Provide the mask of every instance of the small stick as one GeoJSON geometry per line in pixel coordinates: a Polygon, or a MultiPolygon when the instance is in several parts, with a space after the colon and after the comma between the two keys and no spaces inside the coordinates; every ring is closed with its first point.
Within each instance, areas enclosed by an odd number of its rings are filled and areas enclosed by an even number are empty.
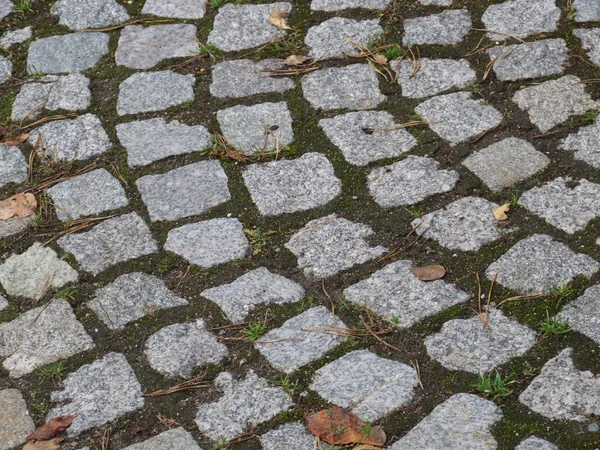
{"type": "Polygon", "coordinates": [[[419,360],[412,361],[411,359],[411,363],[413,366],[417,375],[417,379],[420,386],[423,391],[424,389],[424,388],[421,377],[420,371],[420,367],[418,361],[419,360]]]}
{"type": "Polygon", "coordinates": [[[325,281],[326,280],[322,279],[322,289],[324,293],[328,299],[331,305],[331,312],[333,316],[335,313],[335,306],[333,301],[331,297],[328,293],[325,287],[325,281]]]}

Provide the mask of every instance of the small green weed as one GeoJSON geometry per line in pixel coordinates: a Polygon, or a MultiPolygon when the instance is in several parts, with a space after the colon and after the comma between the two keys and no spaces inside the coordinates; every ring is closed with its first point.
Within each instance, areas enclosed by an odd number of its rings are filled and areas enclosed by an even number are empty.
{"type": "Polygon", "coordinates": [[[504,377],[496,370],[494,377],[491,374],[485,375],[481,373],[478,374],[478,382],[472,385],[475,389],[493,400],[511,395],[513,391],[507,387],[515,383],[514,376],[516,374],[512,373],[504,377]]]}
{"type": "Polygon", "coordinates": [[[46,366],[39,367],[36,371],[37,375],[44,380],[48,380],[55,381],[60,378],[67,368],[67,366],[62,362],[58,362],[60,363],[46,365],[46,366]]]}
{"type": "Polygon", "coordinates": [[[397,316],[393,316],[390,318],[390,322],[394,325],[399,325],[400,321],[399,317],[397,316]]]}
{"type": "Polygon", "coordinates": [[[292,396],[296,393],[299,388],[299,383],[297,380],[292,382],[289,376],[285,376],[281,375],[279,379],[271,380],[271,384],[276,385],[274,386],[279,386],[285,391],[292,396]]]}
{"type": "Polygon", "coordinates": [[[30,0],[20,0],[20,2],[16,5],[15,6],[15,11],[19,13],[23,13],[32,11],[33,10],[32,5],[30,0]]]}
{"type": "Polygon", "coordinates": [[[244,231],[249,237],[250,242],[253,249],[253,255],[256,255],[260,253],[264,250],[268,243],[268,236],[275,234],[275,231],[267,231],[257,227],[253,229],[244,229],[244,231]]]}
{"type": "Polygon", "coordinates": [[[244,332],[245,336],[251,341],[255,341],[259,339],[262,334],[266,331],[266,327],[265,323],[261,322],[257,322],[249,325],[247,329],[244,332]]]}
{"type": "Polygon", "coordinates": [[[423,216],[424,214],[424,210],[418,207],[414,206],[410,206],[410,207],[405,208],[411,215],[417,218],[419,218],[423,216]]]}
{"type": "Polygon", "coordinates": [[[403,49],[398,45],[393,45],[387,48],[386,48],[380,52],[380,53],[391,61],[394,60],[398,59],[402,57],[404,53],[403,49]]]}
{"type": "Polygon", "coordinates": [[[372,422],[368,421],[363,421],[363,425],[360,429],[361,436],[364,438],[372,438],[374,435],[373,425],[372,422]]]}
{"type": "Polygon", "coordinates": [[[551,317],[548,310],[546,310],[546,317],[539,325],[540,330],[547,334],[558,335],[565,334],[572,330],[564,320],[560,317],[555,316],[551,317]]]}
{"type": "Polygon", "coordinates": [[[546,289],[547,293],[552,297],[557,300],[556,306],[558,306],[566,300],[575,293],[570,284],[563,284],[558,287],[550,287],[546,289]]]}
{"type": "Polygon", "coordinates": [[[515,208],[519,205],[518,204],[520,197],[520,193],[518,192],[513,192],[507,202],[509,205],[510,203],[511,208],[515,208]]]}
{"type": "Polygon", "coordinates": [[[45,415],[46,414],[50,411],[51,407],[51,406],[50,402],[46,401],[46,400],[38,403],[32,403],[31,406],[33,410],[37,413],[41,415],[45,415]]]}
{"type": "Polygon", "coordinates": [[[534,376],[535,374],[539,368],[540,367],[533,367],[529,362],[525,362],[524,365],[524,367],[522,371],[523,375],[530,377],[534,376]]]}
{"type": "Polygon", "coordinates": [[[582,117],[583,119],[587,121],[595,121],[599,113],[599,111],[597,110],[588,110],[582,117]]]}
{"type": "Polygon", "coordinates": [[[41,225],[43,218],[42,213],[40,212],[38,212],[35,217],[32,218],[29,222],[28,227],[34,229],[38,229],[41,225]]]}
{"type": "Polygon", "coordinates": [[[77,288],[76,288],[72,286],[62,288],[56,292],[55,296],[59,298],[62,298],[68,300],[73,300],[77,294],[78,293],[77,288]]]}
{"type": "Polygon", "coordinates": [[[571,6],[569,6],[567,11],[567,19],[570,20],[574,20],[575,17],[577,13],[575,9],[571,6]]]}
{"type": "Polygon", "coordinates": [[[229,448],[229,444],[227,440],[228,439],[222,438],[224,439],[219,440],[211,450],[226,450],[229,448]]]}

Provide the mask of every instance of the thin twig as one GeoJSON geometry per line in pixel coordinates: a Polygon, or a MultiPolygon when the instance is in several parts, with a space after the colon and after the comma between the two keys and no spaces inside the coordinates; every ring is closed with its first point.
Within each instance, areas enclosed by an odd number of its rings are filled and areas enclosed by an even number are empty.
{"type": "Polygon", "coordinates": [[[470,29],[473,31],[477,31],[484,32],[501,35],[505,36],[510,37],[523,43],[529,45],[527,46],[531,47],[531,44],[516,36],[511,34],[499,31],[487,29],[473,28],[470,29]]]}
{"type": "Polygon", "coordinates": [[[422,390],[424,390],[424,388],[421,377],[420,368],[418,361],[419,360],[412,361],[411,359],[411,365],[412,363],[413,367],[415,370],[417,377],[418,382],[422,390]]]}
{"type": "Polygon", "coordinates": [[[541,293],[538,293],[526,295],[515,296],[506,298],[496,305],[496,308],[499,308],[506,303],[513,301],[527,299],[532,299],[542,297],[545,295],[543,292],[539,292],[541,293]]]}
{"type": "Polygon", "coordinates": [[[106,32],[121,29],[127,26],[136,24],[149,23],[171,23],[176,22],[172,19],[137,19],[135,20],[129,21],[122,24],[110,27],[98,29],[85,29],[77,30],[78,33],[83,32],[106,32]]]}
{"type": "Polygon", "coordinates": [[[501,121],[497,124],[481,133],[475,138],[470,141],[469,140],[469,144],[474,144],[478,142],[485,136],[491,132],[495,131],[496,130],[504,124],[506,117],[507,117],[505,112],[502,117],[501,121]]]}
{"type": "Polygon", "coordinates": [[[331,312],[333,316],[335,313],[335,306],[333,301],[331,297],[328,293],[325,286],[325,281],[326,280],[322,279],[322,289],[325,295],[328,299],[331,305],[331,312]]]}
{"type": "Polygon", "coordinates": [[[211,384],[204,382],[199,381],[204,378],[204,373],[192,379],[174,386],[170,388],[165,389],[156,391],[149,394],[143,394],[144,397],[154,397],[167,395],[181,391],[192,390],[211,387],[211,384]]]}

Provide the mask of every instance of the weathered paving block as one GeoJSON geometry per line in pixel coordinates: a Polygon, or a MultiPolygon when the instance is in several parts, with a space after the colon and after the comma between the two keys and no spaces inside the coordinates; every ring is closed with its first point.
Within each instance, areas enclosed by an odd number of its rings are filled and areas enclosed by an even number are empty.
{"type": "Polygon", "coordinates": [[[584,180],[575,181],[567,177],[559,177],[541,186],[535,187],[521,195],[518,203],[533,213],[539,216],[552,225],[570,234],[584,230],[590,221],[600,215],[600,185],[584,180]]]}
{"type": "Polygon", "coordinates": [[[355,223],[343,218],[339,218],[335,214],[309,221],[303,228],[293,235],[285,246],[289,250],[298,258],[298,266],[304,269],[305,276],[312,278],[325,278],[356,265],[368,262],[380,256],[388,250],[384,247],[378,246],[373,247],[365,240],[374,234],[373,230],[368,226],[360,223],[355,223]]]}
{"type": "Polygon", "coordinates": [[[114,0],[58,0],[52,7],[50,11],[51,13],[60,17],[59,24],[64,25],[73,30],[77,30],[93,28],[107,27],[120,24],[130,19],[126,9],[114,0]]]}
{"type": "Polygon", "coordinates": [[[304,287],[280,275],[272,273],[264,267],[260,267],[241,276],[231,283],[204,290],[201,295],[216,303],[223,311],[229,320],[233,322],[242,322],[247,315],[256,307],[263,304],[283,304],[296,302],[301,300],[305,294],[304,287]]]}
{"type": "Polygon", "coordinates": [[[4,18],[5,17],[12,12],[14,8],[14,4],[9,0],[0,0],[0,19],[4,18]]]}
{"type": "Polygon", "coordinates": [[[592,62],[600,67],[600,28],[595,28],[593,29],[579,29],[573,30],[573,35],[581,40],[582,49],[587,50],[587,55],[592,62]]]}
{"type": "Polygon", "coordinates": [[[579,371],[574,365],[572,357],[573,348],[565,348],[558,355],[547,362],[542,368],[540,373],[519,396],[519,401],[534,411],[548,418],[558,420],[568,420],[584,422],[600,414],[600,378],[587,371],[579,371]]]}
{"type": "Polygon", "coordinates": [[[359,111],[336,116],[330,119],[321,119],[319,124],[333,144],[339,148],[348,162],[353,165],[364,166],[381,159],[396,157],[417,145],[416,139],[404,129],[398,128],[392,115],[384,111],[359,111]]]}
{"type": "Polygon", "coordinates": [[[451,191],[459,180],[459,174],[455,171],[438,169],[439,163],[433,159],[410,155],[405,159],[388,166],[374,168],[367,177],[370,194],[380,206],[385,207],[405,206],[417,203],[435,194],[451,191]]]}
{"type": "Polygon", "coordinates": [[[183,19],[200,19],[204,17],[206,10],[206,0],[170,0],[166,2],[163,0],[146,0],[141,14],[149,14],[164,17],[183,19]]]}
{"type": "Polygon", "coordinates": [[[246,168],[242,173],[245,184],[253,200],[261,214],[268,216],[307,210],[327,203],[339,195],[341,191],[341,182],[335,175],[333,166],[324,154],[317,153],[306,153],[299,158],[291,160],[274,161],[262,164],[255,164],[246,168]]]}
{"type": "Polygon", "coordinates": [[[219,161],[202,161],[181,167],[162,174],[144,176],[135,181],[152,221],[173,220],[201,214],[218,205],[230,200],[231,196],[228,189],[228,179],[219,161]]]}
{"type": "Polygon", "coordinates": [[[89,231],[65,236],[56,241],[65,251],[73,254],[79,264],[84,270],[93,274],[98,274],[113,265],[155,252],[158,248],[146,223],[136,212],[108,219],[97,225],[89,231]]]}
{"type": "Polygon", "coordinates": [[[412,264],[411,260],[401,260],[392,263],[374,273],[370,277],[355,284],[344,290],[343,297],[352,302],[368,307],[384,318],[392,320],[401,328],[408,328],[424,318],[439,313],[445,309],[468,300],[470,295],[441,280],[426,282],[420,280],[411,273],[412,264]]]}
{"type": "Polygon", "coordinates": [[[163,281],[154,276],[139,272],[133,272],[119,277],[111,283],[97,290],[94,298],[87,304],[105,324],[110,329],[115,330],[124,328],[127,324],[137,320],[149,314],[168,308],[187,305],[189,303],[184,299],[179,297],[167,288],[163,281]]]}
{"type": "Polygon", "coordinates": [[[14,254],[4,261],[0,266],[0,281],[7,294],[21,296],[36,299],[44,295],[49,288],[59,288],[78,279],[78,273],[66,262],[58,258],[55,251],[36,242],[23,253],[18,255],[14,254]]]}
{"type": "Polygon", "coordinates": [[[514,450],[560,450],[557,446],[545,440],[538,438],[534,436],[530,436],[530,437],[522,441],[514,450]]]}
{"type": "Polygon", "coordinates": [[[318,329],[337,328],[335,329],[346,328],[344,323],[324,306],[319,306],[310,309],[286,321],[282,326],[263,335],[255,345],[256,349],[264,356],[275,369],[289,374],[303,366],[318,359],[348,338],[344,336],[314,331],[318,329]]]}
{"type": "Polygon", "coordinates": [[[9,304],[7,300],[1,294],[0,296],[0,311],[1,311],[7,307],[8,307],[9,304]]]}
{"type": "Polygon", "coordinates": [[[1,188],[11,183],[21,183],[26,180],[28,172],[28,165],[23,154],[17,146],[5,146],[0,144],[0,188],[1,188]]]}
{"type": "Polygon", "coordinates": [[[451,6],[453,1],[454,0],[416,0],[423,5],[430,6],[434,5],[435,6],[451,6]]]}
{"type": "Polygon", "coordinates": [[[29,26],[21,29],[9,30],[2,34],[0,38],[0,46],[8,49],[14,45],[22,43],[32,38],[33,32],[33,27],[29,26]]]}
{"type": "Polygon", "coordinates": [[[201,432],[213,440],[218,441],[222,439],[228,440],[246,432],[248,429],[271,419],[281,412],[285,411],[293,406],[292,399],[283,389],[269,386],[266,380],[257,376],[253,371],[249,371],[245,378],[238,381],[233,379],[232,375],[227,372],[220,373],[215,380],[215,386],[221,390],[223,394],[218,401],[199,405],[195,421],[201,432]]]}
{"type": "Polygon", "coordinates": [[[410,98],[422,98],[439,94],[452,89],[461,89],[466,87],[476,81],[476,73],[470,66],[467,60],[437,59],[421,58],[419,70],[414,74],[415,67],[412,61],[403,59],[398,63],[392,63],[392,66],[398,75],[398,82],[402,88],[402,96],[410,98]]]}
{"type": "Polygon", "coordinates": [[[170,429],[142,442],[125,447],[123,450],[163,450],[167,449],[172,450],[202,450],[198,445],[191,434],[182,427],[170,429]]]}
{"type": "Polygon", "coordinates": [[[76,415],[71,426],[67,430],[68,435],[75,436],[86,430],[106,424],[127,413],[143,407],[144,403],[140,384],[125,357],[119,353],[108,353],[103,358],[81,367],[67,376],[62,383],[63,389],[51,392],[51,402],[68,402],[52,409],[48,415],[48,419],[63,415],[76,415]]]}
{"type": "Polygon", "coordinates": [[[574,0],[572,4],[572,9],[576,12],[575,17],[575,21],[577,22],[596,21],[600,20],[600,4],[594,0],[574,0]]]}
{"type": "Polygon", "coordinates": [[[68,302],[62,299],[53,299],[48,304],[29,310],[10,322],[0,324],[0,356],[5,357],[2,365],[9,373],[11,377],[18,378],[30,373],[41,366],[65,359],[78,353],[94,348],[94,343],[92,339],[86,332],[83,326],[76,318],[68,302]]]}
{"type": "Polygon", "coordinates": [[[543,170],[550,164],[551,160],[528,142],[522,139],[510,137],[495,143],[479,151],[473,153],[463,161],[463,165],[476,175],[489,187],[492,192],[498,192],[530,177],[543,170]]]}
{"type": "MultiPolygon", "coordinates": [[[[263,450],[305,450],[313,448],[315,440],[314,436],[308,432],[307,428],[303,424],[297,423],[287,423],[279,427],[266,433],[260,437],[260,442],[263,450]]],[[[325,443],[321,443],[324,450],[333,450],[335,448],[325,443]]]]}
{"type": "Polygon", "coordinates": [[[417,18],[404,20],[404,28],[405,32],[402,43],[407,46],[431,44],[448,45],[456,44],[462,41],[468,33],[472,25],[468,10],[446,10],[441,13],[417,18]]]}
{"type": "Polygon", "coordinates": [[[591,126],[582,127],[575,133],[568,136],[560,142],[559,148],[568,151],[573,152],[573,158],[577,160],[581,160],[595,168],[600,169],[600,153],[598,150],[598,143],[600,140],[600,121],[598,121],[591,126]]]}
{"type": "Polygon", "coordinates": [[[1,84],[7,81],[11,78],[12,74],[12,70],[13,68],[12,63],[9,59],[2,56],[0,56],[0,84],[1,84]]]}
{"type": "Polygon", "coordinates": [[[315,391],[328,402],[349,409],[363,420],[374,421],[409,403],[413,398],[415,389],[418,385],[417,374],[413,368],[405,364],[380,357],[366,350],[358,350],[349,353],[323,367],[315,372],[310,388],[315,391]]]}
{"type": "Polygon", "coordinates": [[[508,39],[509,35],[515,36],[521,38],[541,33],[556,31],[561,14],[561,10],[556,5],[554,0],[511,0],[502,3],[489,6],[483,15],[482,19],[486,29],[501,32],[502,34],[488,32],[487,34],[490,39],[496,41],[508,39]]]}
{"type": "Polygon", "coordinates": [[[16,447],[26,442],[26,437],[35,430],[35,425],[29,414],[26,403],[21,393],[18,389],[4,389],[0,391],[0,450],[8,450],[16,447]]]}
{"type": "Polygon", "coordinates": [[[600,319],[597,312],[600,311],[600,285],[593,285],[586,290],[581,296],[567,304],[558,315],[561,318],[568,323],[571,328],[585,335],[589,338],[600,344],[600,319]]]}
{"type": "Polygon", "coordinates": [[[4,238],[19,233],[28,229],[30,221],[34,217],[33,216],[21,217],[14,217],[0,222],[0,238],[4,238]]]}
{"type": "Polygon", "coordinates": [[[472,394],[460,393],[454,395],[433,409],[431,413],[390,448],[390,450],[414,450],[419,448],[433,450],[496,449],[498,444],[491,432],[492,427],[504,417],[502,411],[495,403],[472,394]]]}
{"type": "Polygon", "coordinates": [[[311,9],[319,11],[338,11],[353,8],[359,8],[381,10],[385,9],[393,0],[311,0],[311,9]]]}
{"type": "Polygon", "coordinates": [[[449,141],[452,146],[478,136],[482,133],[500,124],[502,120],[502,114],[493,107],[488,105],[482,100],[474,100],[470,92],[458,92],[428,99],[416,107],[415,111],[426,121],[433,122],[428,126],[443,139],[449,141]]]}
{"type": "Polygon", "coordinates": [[[541,292],[569,283],[577,276],[582,275],[589,278],[600,269],[600,264],[589,256],[573,252],[567,245],[556,241],[550,236],[541,234],[536,234],[518,242],[501,257],[489,266],[485,274],[490,280],[496,276],[497,282],[521,294],[529,294],[541,292]]]}
{"type": "Polygon", "coordinates": [[[146,340],[144,353],[153,369],[173,377],[189,377],[194,369],[210,364],[217,364],[229,355],[226,346],[218,341],[216,337],[206,330],[203,319],[199,319],[195,322],[174,324],[163,328],[151,336],[146,340]]]}
{"type": "Polygon", "coordinates": [[[207,268],[245,257],[251,247],[243,231],[244,226],[237,218],[218,218],[201,222],[189,224],[173,229],[169,232],[164,248],[203,268],[207,268]]]}
{"type": "Polygon", "coordinates": [[[213,28],[208,37],[208,43],[224,51],[237,51],[260,46],[285,35],[285,31],[278,28],[267,21],[273,10],[277,9],[285,13],[290,13],[292,9],[292,4],[287,2],[277,2],[268,4],[236,5],[228,3],[219,8],[218,14],[215,18],[213,28]]]}
{"type": "Polygon", "coordinates": [[[379,19],[365,20],[360,21],[338,17],[334,17],[308,29],[305,40],[306,45],[310,47],[309,56],[315,59],[343,58],[346,53],[356,53],[360,51],[355,47],[358,45],[366,47],[372,41],[382,34],[383,30],[379,23],[379,19]]]}
{"type": "Polygon", "coordinates": [[[303,77],[301,81],[304,96],[314,108],[327,110],[343,108],[357,110],[372,109],[388,98],[380,92],[378,79],[376,73],[368,64],[354,64],[346,67],[335,67],[318,70],[303,77]]]}

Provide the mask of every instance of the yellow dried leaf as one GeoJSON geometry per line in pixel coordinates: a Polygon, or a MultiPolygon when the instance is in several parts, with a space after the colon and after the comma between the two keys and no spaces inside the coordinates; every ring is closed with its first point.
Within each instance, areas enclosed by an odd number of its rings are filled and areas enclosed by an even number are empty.
{"type": "Polygon", "coordinates": [[[291,30],[292,28],[287,25],[287,20],[288,13],[278,8],[273,8],[270,15],[267,20],[271,24],[281,29],[286,30],[291,30]]]}
{"type": "Polygon", "coordinates": [[[307,60],[311,59],[307,56],[301,55],[291,55],[283,61],[283,64],[290,66],[298,66],[304,64],[307,60]]]}
{"type": "Polygon", "coordinates": [[[34,214],[37,206],[37,202],[34,195],[30,193],[20,193],[0,202],[0,220],[6,220],[15,217],[26,217],[34,214]]]}
{"type": "Polygon", "coordinates": [[[412,268],[411,271],[419,280],[426,281],[432,281],[437,280],[443,278],[446,273],[446,271],[444,267],[440,265],[428,265],[430,266],[416,267],[412,268]]]}
{"type": "Polygon", "coordinates": [[[498,207],[493,210],[493,214],[496,220],[501,221],[503,221],[508,220],[509,216],[505,213],[509,212],[510,208],[510,205],[511,204],[507,203],[503,205],[498,207]]]}
{"type": "Polygon", "coordinates": [[[21,144],[27,140],[29,136],[29,133],[24,133],[17,136],[8,138],[0,143],[0,145],[11,146],[16,146],[21,144]]]}

